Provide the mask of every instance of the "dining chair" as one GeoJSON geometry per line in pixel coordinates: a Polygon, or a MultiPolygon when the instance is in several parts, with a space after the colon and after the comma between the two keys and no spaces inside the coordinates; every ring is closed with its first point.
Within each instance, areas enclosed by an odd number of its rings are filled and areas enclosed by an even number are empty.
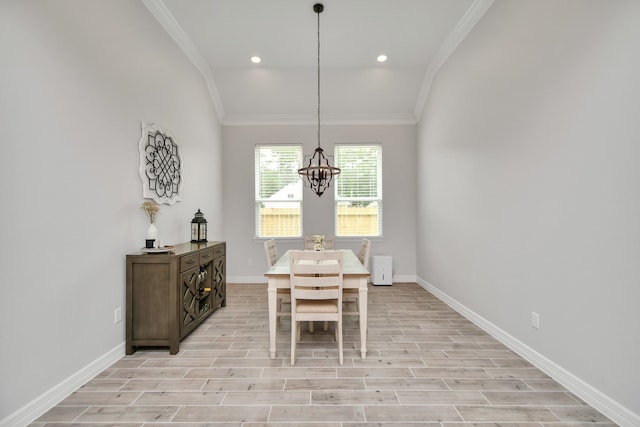
{"type": "MultiPolygon", "coordinates": [[[[316,236],[322,236],[323,242],[323,250],[335,250],[335,236],[331,235],[305,234],[304,237],[304,250],[316,250],[316,236]]],[[[313,322],[309,322],[309,330],[312,334],[314,331],[314,326],[313,322]]],[[[324,322],[324,326],[323,327],[324,331],[328,331],[328,322],[324,322]]]]}
{"type": "Polygon", "coordinates": [[[371,248],[371,242],[369,239],[363,238],[362,240],[360,249],[357,256],[360,261],[367,270],[369,269],[370,252],[371,248]]]}
{"type": "MultiPolygon", "coordinates": [[[[304,250],[315,250],[315,243],[316,245],[315,238],[316,234],[304,234],[304,250]]],[[[323,236],[324,244],[324,250],[335,250],[335,235],[319,235],[323,236]]]]}
{"type": "MultiPolygon", "coordinates": [[[[287,310],[283,311],[282,308],[283,303],[290,303],[290,293],[289,289],[277,289],[277,301],[276,314],[278,322],[281,317],[289,317],[291,314],[290,309],[288,312],[287,310]]],[[[264,242],[264,247],[267,265],[268,269],[271,269],[278,259],[277,253],[277,249],[275,239],[269,239],[264,242]]]]}
{"type": "Polygon", "coordinates": [[[338,341],[339,359],[339,364],[343,365],[342,309],[343,273],[343,258],[342,251],[330,250],[332,251],[290,251],[291,320],[291,365],[295,365],[295,359],[296,343],[301,340],[300,322],[307,321],[328,321],[336,322],[335,337],[338,341]]]}
{"type": "Polygon", "coordinates": [[[275,264],[278,258],[277,253],[277,249],[275,239],[269,239],[264,242],[264,247],[267,265],[269,269],[275,264]]]}
{"type": "MultiPolygon", "coordinates": [[[[359,316],[359,303],[358,299],[359,293],[358,289],[344,289],[343,296],[343,301],[347,309],[343,311],[343,315],[352,315],[359,316]]],[[[371,246],[371,240],[364,238],[362,240],[360,249],[357,256],[360,261],[367,270],[369,269],[369,265],[371,246]]]]}

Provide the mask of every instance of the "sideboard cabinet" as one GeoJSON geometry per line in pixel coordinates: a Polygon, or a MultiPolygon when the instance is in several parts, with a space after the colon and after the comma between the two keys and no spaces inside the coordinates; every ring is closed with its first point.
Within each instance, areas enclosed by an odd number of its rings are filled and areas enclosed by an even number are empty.
{"type": "Polygon", "coordinates": [[[194,329],[215,310],[226,305],[226,265],[225,258],[226,246],[225,242],[205,242],[177,244],[169,253],[136,253],[126,255],[126,354],[133,354],[137,347],[149,347],[168,346],[170,354],[176,354],[179,350],[179,342],[194,329]]]}

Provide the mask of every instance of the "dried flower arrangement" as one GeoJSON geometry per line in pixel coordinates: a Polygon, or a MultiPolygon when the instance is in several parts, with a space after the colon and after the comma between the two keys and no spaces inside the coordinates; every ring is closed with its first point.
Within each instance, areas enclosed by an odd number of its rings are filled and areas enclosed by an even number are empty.
{"type": "Polygon", "coordinates": [[[314,245],[314,250],[319,251],[325,250],[324,249],[324,243],[325,243],[324,239],[324,235],[313,235],[314,245]]]}
{"type": "Polygon", "coordinates": [[[150,200],[146,200],[142,205],[141,207],[146,214],[151,224],[153,224],[155,221],[160,211],[160,208],[154,201],[150,200]]]}

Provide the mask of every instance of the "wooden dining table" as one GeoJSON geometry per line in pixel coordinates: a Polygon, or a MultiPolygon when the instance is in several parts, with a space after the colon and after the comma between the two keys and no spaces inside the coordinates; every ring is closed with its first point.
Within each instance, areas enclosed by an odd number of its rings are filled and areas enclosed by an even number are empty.
{"type": "MultiPolygon", "coordinates": [[[[343,250],[343,289],[358,289],[358,302],[360,335],[361,343],[360,347],[362,360],[366,358],[367,320],[367,297],[368,289],[367,284],[370,273],[359,260],[352,250],[343,250]]],[[[271,359],[275,359],[276,355],[277,298],[278,289],[290,289],[290,275],[289,252],[288,250],[265,274],[268,280],[268,299],[269,319],[270,353],[271,359]]]]}

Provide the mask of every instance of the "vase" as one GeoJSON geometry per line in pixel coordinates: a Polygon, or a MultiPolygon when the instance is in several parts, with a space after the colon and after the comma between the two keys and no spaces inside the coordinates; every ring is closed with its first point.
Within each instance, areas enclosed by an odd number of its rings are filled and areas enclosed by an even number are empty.
{"type": "Polygon", "coordinates": [[[158,235],[158,230],[156,226],[152,223],[148,226],[146,238],[148,240],[156,240],[158,235]]]}

